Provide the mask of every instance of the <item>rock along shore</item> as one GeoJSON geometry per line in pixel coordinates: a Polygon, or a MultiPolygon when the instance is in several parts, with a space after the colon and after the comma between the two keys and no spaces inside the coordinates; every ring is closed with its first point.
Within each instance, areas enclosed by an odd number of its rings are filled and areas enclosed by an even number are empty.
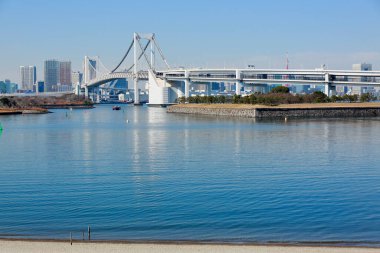
{"type": "Polygon", "coordinates": [[[191,114],[203,115],[226,116],[264,119],[277,118],[331,118],[354,117],[373,117],[380,116],[380,103],[325,103],[321,104],[294,104],[274,106],[252,105],[228,104],[180,104],[168,107],[167,110],[168,113],[174,113],[191,114]]]}
{"type": "Polygon", "coordinates": [[[46,109],[42,108],[32,108],[24,109],[26,108],[16,109],[4,109],[0,108],[0,115],[7,115],[24,114],[43,114],[48,113],[50,112],[46,109]]]}
{"type": "Polygon", "coordinates": [[[82,96],[77,96],[73,94],[67,94],[60,96],[22,96],[18,97],[14,96],[0,96],[0,115],[21,114],[38,114],[49,113],[48,109],[89,109],[94,108],[93,103],[89,100],[82,96]]]}

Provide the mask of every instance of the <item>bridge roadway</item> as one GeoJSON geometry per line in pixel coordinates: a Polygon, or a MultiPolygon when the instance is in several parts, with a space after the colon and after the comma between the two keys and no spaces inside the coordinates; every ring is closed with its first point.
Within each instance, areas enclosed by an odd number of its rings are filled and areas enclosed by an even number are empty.
{"type": "MultiPolygon", "coordinates": [[[[192,83],[204,83],[219,82],[236,83],[236,94],[241,94],[241,86],[246,85],[288,84],[291,85],[323,85],[325,93],[330,96],[334,94],[336,85],[349,86],[362,86],[367,87],[372,86],[376,86],[380,87],[380,71],[360,71],[315,69],[317,70],[289,70],[267,69],[171,69],[163,71],[154,71],[155,77],[148,74],[148,71],[138,71],[137,80],[148,80],[151,91],[149,95],[154,101],[154,97],[161,97],[156,101],[161,101],[163,96],[161,92],[164,87],[171,87],[177,89],[177,97],[182,96],[189,97],[190,93],[190,87],[192,83]],[[178,82],[184,82],[184,91],[180,90],[178,82]]],[[[135,78],[134,72],[114,72],[99,77],[84,85],[87,95],[88,93],[88,88],[95,87],[114,80],[121,79],[135,78]]]]}
{"type": "MultiPolygon", "coordinates": [[[[131,72],[115,72],[111,73],[108,73],[100,76],[90,81],[87,85],[85,84],[84,83],[83,87],[87,86],[88,88],[92,87],[96,87],[105,83],[120,79],[125,79],[134,78],[134,74],[131,72]]],[[[148,71],[140,71],[138,74],[138,79],[141,80],[148,80],[148,71]]]]}
{"type": "MultiPolygon", "coordinates": [[[[297,84],[324,85],[328,84],[332,86],[340,85],[351,86],[380,86],[380,71],[358,71],[336,70],[286,70],[264,69],[173,69],[164,71],[156,71],[157,78],[170,82],[173,81],[208,82],[239,82],[247,84],[297,84]]],[[[108,82],[119,79],[135,78],[133,72],[114,72],[99,77],[90,81],[86,87],[95,87],[108,82]]],[[[149,80],[148,71],[140,71],[138,74],[138,80],[149,80]]]]}
{"type": "Polygon", "coordinates": [[[328,84],[332,86],[340,85],[351,86],[380,86],[380,71],[358,71],[336,70],[287,70],[265,69],[179,69],[175,70],[158,71],[156,76],[167,81],[183,81],[188,80],[191,82],[240,82],[248,84],[297,84],[324,85],[328,84]]]}

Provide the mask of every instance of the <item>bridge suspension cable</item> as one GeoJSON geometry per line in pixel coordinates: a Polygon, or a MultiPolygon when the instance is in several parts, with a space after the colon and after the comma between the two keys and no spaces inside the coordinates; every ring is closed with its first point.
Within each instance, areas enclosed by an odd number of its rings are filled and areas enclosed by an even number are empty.
{"type": "Polygon", "coordinates": [[[129,48],[115,68],[110,71],[102,62],[99,57],[97,59],[99,63],[98,65],[89,64],[88,70],[94,70],[97,75],[97,79],[101,79],[104,74],[104,70],[109,74],[114,74],[123,73],[128,74],[128,73],[132,76],[137,73],[131,73],[133,68],[140,65],[141,59],[144,56],[146,64],[150,71],[155,72],[154,68],[155,62],[154,57],[155,57],[154,53],[155,47],[159,52],[161,58],[168,69],[170,69],[170,66],[165,57],[157,41],[156,42],[155,34],[143,34],[141,35],[136,33],[136,35],[130,44],[129,48]],[[136,56],[137,56],[132,64],[129,68],[122,70],[117,71],[123,63],[127,62],[127,58],[131,52],[134,47],[136,56]],[[151,46],[151,50],[152,52],[150,61],[146,53],[147,53],[149,46],[151,46]],[[147,40],[146,44],[140,40],[147,40]]]}
{"type": "MultiPolygon", "coordinates": [[[[138,58],[139,61],[143,55],[146,51],[151,42],[150,40],[149,40],[143,50],[140,54],[138,58]]],[[[131,64],[133,65],[129,67],[126,71],[127,72],[129,72],[135,65],[136,64],[131,64]]]]}
{"type": "Polygon", "coordinates": [[[169,70],[170,68],[170,66],[167,61],[161,49],[155,39],[155,37],[153,37],[153,41],[159,52],[161,56],[161,57],[166,65],[169,70]]]}
{"type": "Polygon", "coordinates": [[[127,51],[120,62],[110,73],[113,73],[119,68],[126,58],[131,50],[134,44],[134,43],[133,39],[132,42],[127,51]]]}
{"type": "Polygon", "coordinates": [[[100,59],[99,55],[97,58],[97,59],[101,66],[102,67],[106,70],[107,73],[111,72],[109,70],[103,63],[100,59]]]}

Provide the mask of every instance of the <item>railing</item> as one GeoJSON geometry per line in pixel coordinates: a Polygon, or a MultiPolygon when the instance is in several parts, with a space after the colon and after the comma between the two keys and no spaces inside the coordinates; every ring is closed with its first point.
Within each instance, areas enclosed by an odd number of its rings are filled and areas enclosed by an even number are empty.
{"type": "Polygon", "coordinates": [[[264,79],[281,80],[295,80],[314,81],[325,81],[325,77],[321,75],[302,75],[296,74],[298,75],[290,74],[249,74],[243,73],[242,75],[242,79],[261,79],[266,80],[264,79]]]}
{"type": "Polygon", "coordinates": [[[190,73],[189,77],[192,78],[202,78],[219,79],[236,79],[236,73],[190,73]]]}

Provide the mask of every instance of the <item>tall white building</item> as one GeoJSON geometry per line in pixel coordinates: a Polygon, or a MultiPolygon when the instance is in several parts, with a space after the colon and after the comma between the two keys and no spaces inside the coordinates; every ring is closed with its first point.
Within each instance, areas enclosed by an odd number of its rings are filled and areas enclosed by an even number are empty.
{"type": "Polygon", "coordinates": [[[81,72],[77,71],[73,72],[72,72],[71,76],[72,80],[72,84],[74,88],[77,84],[81,85],[82,84],[83,74],[81,72]]]}
{"type": "Polygon", "coordinates": [[[20,66],[21,87],[21,89],[26,90],[33,90],[33,85],[35,84],[36,80],[36,67],[34,66],[20,66]]]}

